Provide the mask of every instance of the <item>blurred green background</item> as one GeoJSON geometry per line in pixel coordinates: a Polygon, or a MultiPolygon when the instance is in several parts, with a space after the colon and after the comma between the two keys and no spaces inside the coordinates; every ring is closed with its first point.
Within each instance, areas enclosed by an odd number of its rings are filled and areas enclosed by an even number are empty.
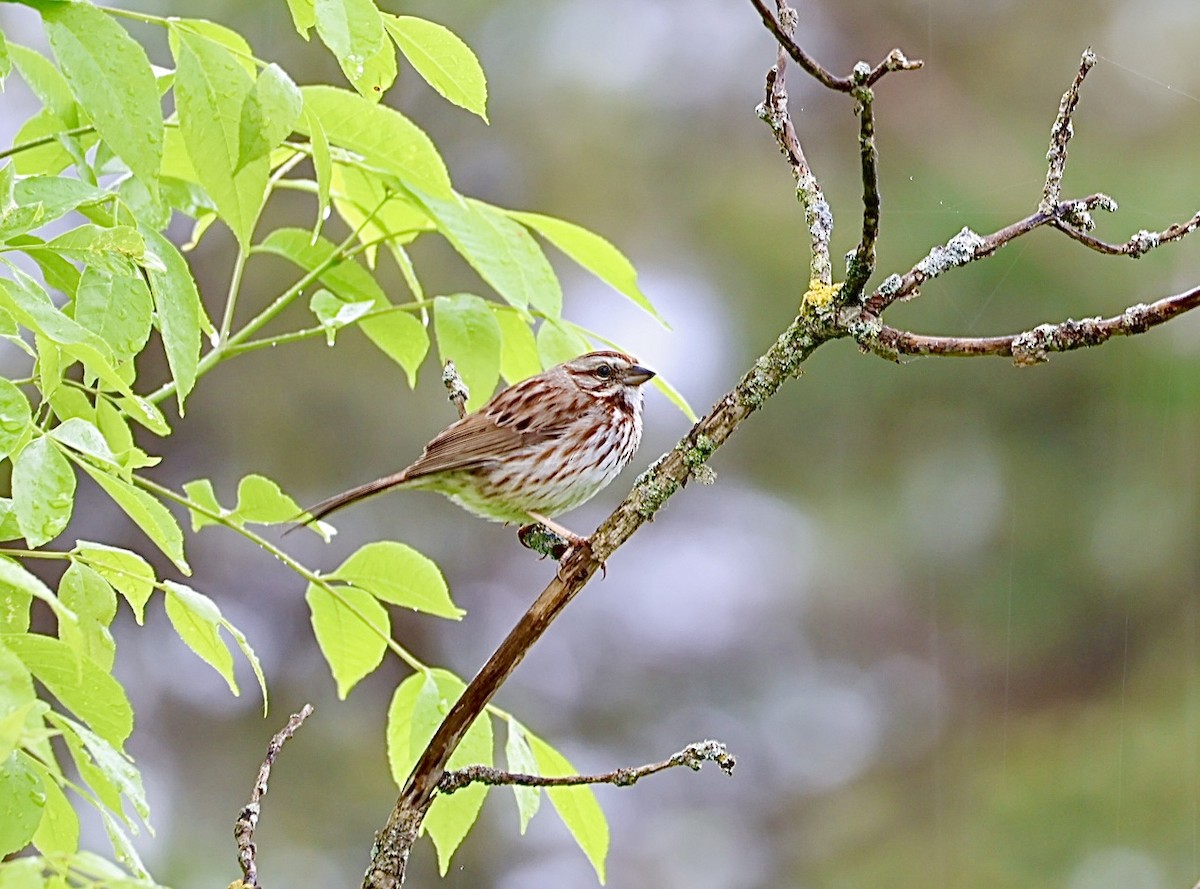
{"type": "MultiPolygon", "coordinates": [[[[610,886],[634,889],[757,887],[1041,887],[1151,889],[1192,886],[1200,875],[1200,629],[1196,442],[1200,433],[1200,317],[1185,317],[1149,334],[1018,371],[1001,359],[887,362],[832,343],[716,456],[717,485],[690,487],[623,549],[531,654],[497,700],[589,772],[654,760],[704,736],[725,740],[740,760],[735,777],[678,771],[598,795],[611,821],[610,886]]],[[[738,0],[430,0],[382,5],[448,24],[476,49],[490,78],[490,126],[444,103],[406,70],[388,98],[434,136],[461,192],[573,219],[609,236],[635,260],[646,292],[672,324],[670,332],[564,265],[568,317],[617,338],[705,410],[790,319],[804,285],[807,241],[788,170],[755,112],[774,47],[749,3],[738,0]]],[[[876,90],[884,210],[878,276],[905,270],[964,226],[987,233],[1033,211],[1040,196],[1049,126],[1085,46],[1100,54],[1077,113],[1064,194],[1111,193],[1122,207],[1098,232],[1111,241],[1187,219],[1200,205],[1200,5],[1193,0],[985,0],[845,0],[801,3],[799,41],[838,74],[900,46],[926,69],[887,77],[876,90]]],[[[260,876],[266,886],[355,886],[394,797],[383,750],[384,707],[402,672],[393,662],[339,703],[308,626],[301,581],[220,528],[190,542],[196,586],[215,598],[261,654],[274,695],[267,721],[250,693],[238,700],[172,636],[160,611],[144,630],[118,625],[118,671],[134,695],[140,721],[130,746],[145,772],[158,835],[140,844],[155,875],[181,889],[226,884],[237,875],[231,831],[271,733],[306,700],[318,711],[277,763],[259,832],[260,876]]],[[[209,475],[226,498],[240,475],[262,471],[306,502],[401,467],[451,418],[432,359],[411,394],[399,371],[355,333],[331,349],[316,340],[230,361],[202,380],[155,477],[171,485],[209,475]]],[[[1137,262],[1100,257],[1047,231],[932,283],[888,320],[922,332],[992,335],[1072,316],[1106,314],[1194,286],[1200,278],[1200,240],[1169,246],[1137,262]]],[[[395,536],[440,562],[467,619],[454,625],[396,615],[397,637],[421,657],[471,675],[554,570],[517,546],[511,530],[477,521],[430,493],[378,498],[341,516],[333,545],[294,535],[287,545],[310,565],[331,568],[364,541],[395,536]]],[[[489,889],[593,887],[595,876],[547,806],[521,838],[511,794],[494,790],[443,885],[489,889]]],[[[848,100],[791,72],[793,121],[836,214],[838,256],[853,246],[858,229],[856,121],[848,100]]],[[[283,0],[209,0],[204,4],[145,3],[141,8],[208,17],[243,30],[260,56],[280,62],[299,82],[342,81],[333,58],[295,35],[283,0]]],[[[641,470],[688,427],[661,395],[650,394],[644,449],[622,481],[566,520],[577,531],[593,528],[641,470]]],[[[442,244],[414,249],[428,292],[485,291],[442,244]]],[[[83,490],[74,535],[142,546],[115,508],[83,490]]],[[[227,282],[231,239],[215,226],[193,256],[202,289],[215,304],[227,282]]],[[[269,301],[295,272],[266,256],[250,262],[247,292],[269,301]]],[[[301,196],[272,205],[268,224],[311,225],[313,203],[301,196]]],[[[11,39],[41,44],[30,10],[3,8],[0,21],[11,39]]],[[[0,122],[10,135],[34,106],[14,76],[0,122]]],[[[432,847],[421,844],[410,886],[435,883],[432,847]]],[[[165,65],[161,33],[137,30],[165,65]]],[[[383,262],[381,280],[404,286],[383,262]]]]}

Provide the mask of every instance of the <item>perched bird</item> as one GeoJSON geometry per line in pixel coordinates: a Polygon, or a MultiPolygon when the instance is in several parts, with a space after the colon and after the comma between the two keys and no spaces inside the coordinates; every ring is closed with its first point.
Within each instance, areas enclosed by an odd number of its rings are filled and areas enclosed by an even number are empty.
{"type": "Polygon", "coordinates": [[[636,453],[642,433],[643,394],[640,387],[656,375],[630,356],[616,351],[595,351],[556,366],[504,389],[478,410],[450,425],[427,445],[419,458],[405,469],[338,494],[309,508],[302,524],[317,521],[354,502],[393,488],[436,490],[474,514],[497,522],[539,522],[574,546],[586,541],[550,519],[585,502],[610,483],[636,453]]]}

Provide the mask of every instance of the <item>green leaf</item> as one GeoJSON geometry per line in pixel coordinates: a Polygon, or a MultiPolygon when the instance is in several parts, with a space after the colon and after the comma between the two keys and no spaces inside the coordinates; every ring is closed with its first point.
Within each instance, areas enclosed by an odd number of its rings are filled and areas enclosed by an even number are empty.
{"type": "Polygon", "coordinates": [[[443,26],[421,18],[384,14],[383,19],[387,31],[408,60],[422,77],[440,94],[449,101],[476,114],[486,121],[487,88],[485,75],[474,53],[458,36],[443,26]]]}
{"type": "Polygon", "coordinates": [[[670,400],[685,416],[692,423],[697,422],[698,417],[685,398],[665,377],[658,375],[653,379],[652,384],[670,400]]]}
{"type": "Polygon", "coordinates": [[[145,605],[154,589],[155,577],[154,571],[146,560],[136,553],[120,548],[98,543],[79,541],[73,551],[74,557],[93,569],[112,585],[129,602],[139,626],[143,623],[145,605]]]}
{"type": "Polygon", "coordinates": [[[137,230],[129,226],[118,226],[108,227],[92,224],[86,224],[70,230],[48,242],[44,247],[31,247],[30,249],[52,251],[63,257],[115,273],[130,272],[129,262],[146,264],[145,241],[137,230]]]}
{"type": "MultiPolygon", "coordinates": [[[[429,348],[428,333],[418,320],[401,311],[391,311],[358,321],[365,336],[406,371],[410,385],[415,385],[416,372],[429,348]]],[[[371,301],[375,310],[392,308],[390,302],[370,273],[356,262],[345,260],[330,264],[320,272],[319,279],[347,302],[371,301]]],[[[307,231],[288,228],[275,230],[254,250],[282,255],[309,272],[327,263],[336,253],[336,246],[323,237],[313,243],[307,231]]]]}
{"type": "Polygon", "coordinates": [[[91,264],[84,270],[80,280],[74,307],[74,319],[108,343],[117,361],[130,360],[139,353],[149,338],[153,310],[152,297],[143,277],[128,267],[116,274],[91,264]]]}
{"type": "Polygon", "coordinates": [[[389,305],[385,294],[368,270],[353,260],[339,258],[335,244],[323,237],[312,240],[309,232],[298,228],[281,228],[273,231],[259,244],[254,248],[255,252],[271,253],[287,259],[309,272],[323,266],[318,278],[347,301],[370,301],[373,305],[381,307],[389,305]]]}
{"type": "Polygon", "coordinates": [[[79,108],[71,89],[59,68],[38,52],[18,44],[10,44],[8,48],[12,61],[29,87],[50,113],[61,120],[65,127],[73,128],[80,125],[79,108]]]}
{"type": "Polygon", "coordinates": [[[45,802],[41,820],[32,838],[33,845],[45,855],[73,855],[78,851],[80,830],[78,816],[53,775],[43,764],[29,757],[26,762],[41,778],[45,802]]]}
{"type": "Polygon", "coordinates": [[[74,736],[81,742],[92,762],[119,793],[129,801],[140,818],[144,821],[149,818],[149,808],[140,774],[129,757],[120,748],[87,727],[61,714],[53,714],[49,719],[62,730],[67,738],[74,736]]]}
{"type": "Polygon", "coordinates": [[[535,213],[501,210],[511,218],[534,230],[581,266],[625,296],[665,326],[665,322],[638,286],[636,269],[620,250],[603,237],[581,226],[553,217],[535,213]]]}
{"type": "MultiPolygon", "coordinates": [[[[7,634],[0,634],[0,718],[24,712],[29,705],[35,702],[36,698],[31,674],[20,659],[3,644],[7,634]]],[[[4,751],[5,756],[11,751],[4,751]]]]}
{"type": "MultiPolygon", "coordinates": [[[[108,193],[80,180],[48,175],[27,176],[14,184],[13,202],[0,213],[0,240],[9,240],[15,236],[46,224],[85,204],[92,204],[109,199],[108,193]]],[[[11,165],[4,170],[14,169],[11,165]]]]}
{"type": "Polygon", "coordinates": [[[239,144],[236,169],[240,170],[249,163],[265,157],[291,133],[303,107],[303,100],[298,88],[283,69],[272,63],[262,70],[243,103],[239,131],[239,144]]]}
{"type": "Polygon", "coordinates": [[[424,132],[400,113],[386,106],[376,104],[354,93],[330,86],[318,85],[301,87],[306,110],[319,119],[330,142],[362,155],[368,164],[395,175],[407,186],[414,187],[437,197],[448,197],[452,194],[448,172],[434,144],[424,132]]]}
{"type": "MultiPolygon", "coordinates": [[[[105,342],[56,308],[49,297],[36,281],[19,269],[11,266],[12,280],[0,281],[0,307],[8,310],[23,326],[56,344],[74,360],[80,360],[89,372],[100,378],[105,384],[129,396],[133,395],[128,383],[113,367],[111,350],[105,342]]],[[[39,345],[39,355],[45,359],[45,349],[39,345]]]]}
{"type": "Polygon", "coordinates": [[[64,135],[70,128],[62,119],[44,108],[35,113],[24,122],[13,137],[13,145],[24,145],[53,136],[51,141],[23,149],[13,157],[12,164],[17,173],[22,175],[58,173],[73,164],[76,158],[64,147],[63,142],[72,138],[64,135]]]}
{"type": "Polygon", "coordinates": [[[72,621],[76,618],[59,600],[41,580],[29,572],[18,561],[5,557],[0,557],[0,605],[3,609],[3,617],[0,621],[0,627],[9,632],[23,632],[29,628],[29,607],[31,599],[39,599],[49,607],[60,623],[72,621]]]}
{"type": "MultiPolygon", "coordinates": [[[[594,868],[601,883],[605,883],[605,861],[609,844],[608,824],[591,788],[586,786],[548,787],[546,792],[560,817],[594,868]]],[[[537,763],[539,775],[555,777],[577,774],[576,770],[564,756],[540,738],[526,730],[526,735],[537,763]]]]}
{"type": "Polygon", "coordinates": [[[417,371],[429,348],[429,335],[421,322],[407,313],[397,311],[365,318],[359,322],[360,329],[374,344],[405,371],[410,388],[416,385],[417,371]]]}
{"type": "Polygon", "coordinates": [[[349,301],[322,287],[316,291],[310,300],[309,307],[326,332],[327,345],[334,346],[336,331],[343,327],[353,323],[373,309],[374,303],[366,300],[356,301],[349,301]]]}
{"type": "Polygon", "coordinates": [[[0,458],[10,455],[18,444],[26,436],[31,425],[31,409],[27,398],[17,386],[7,379],[0,378],[0,458]]]}
{"type": "Polygon", "coordinates": [[[241,68],[252,78],[256,76],[257,70],[252,47],[242,34],[233,29],[206,19],[190,18],[171,19],[170,25],[213,43],[229,51],[241,68]]]}
{"type": "Polygon", "coordinates": [[[538,353],[544,367],[548,368],[552,366],[572,359],[591,350],[591,344],[574,328],[546,319],[540,327],[536,337],[538,353]]]}
{"type": "Polygon", "coordinates": [[[318,206],[312,236],[316,238],[328,214],[333,167],[328,138],[320,119],[309,109],[303,109],[303,114],[312,149],[312,160],[317,184],[318,206]]]}
{"type": "Polygon", "coordinates": [[[232,515],[240,521],[261,524],[273,524],[291,521],[302,511],[294,499],[282,492],[277,483],[261,475],[252,474],[242,478],[238,487],[237,504],[232,515]]]}
{"type": "Polygon", "coordinates": [[[23,849],[29,843],[42,819],[45,803],[45,796],[42,779],[19,751],[15,751],[0,763],[0,800],[4,801],[4,817],[0,819],[0,858],[23,849]]]}
{"type": "Polygon", "coordinates": [[[373,671],[382,660],[390,633],[390,623],[387,611],[370,593],[350,587],[336,587],[336,593],[314,583],[309,583],[306,596],[317,641],[336,681],[339,698],[344,699],[358,681],[373,671]]]}
{"type": "Polygon", "coordinates": [[[11,71],[12,67],[12,61],[9,52],[7,40],[0,31],[0,89],[2,89],[5,80],[11,71]]]}
{"type": "Polygon", "coordinates": [[[314,9],[318,34],[337,59],[348,79],[362,95],[371,96],[388,88],[395,76],[394,50],[387,45],[380,13],[372,0],[315,0],[314,9]],[[384,48],[392,57],[390,79],[386,79],[386,64],[381,58],[381,52],[384,48]]]}
{"type": "Polygon", "coordinates": [[[364,545],[339,566],[329,579],[343,581],[372,594],[380,600],[438,616],[459,620],[466,613],[452,603],[445,580],[436,564],[427,557],[405,544],[394,541],[379,541],[364,545]]]}
{"type": "MultiPolygon", "coordinates": [[[[47,880],[43,873],[45,866],[43,860],[37,857],[27,856],[5,861],[0,864],[0,889],[48,889],[47,880]]],[[[61,889],[58,885],[52,889],[61,889]]]]}
{"type": "Polygon", "coordinates": [[[332,168],[332,191],[336,208],[348,227],[357,232],[360,243],[368,246],[363,252],[371,267],[380,241],[385,239],[389,250],[410,242],[423,232],[436,230],[434,222],[422,208],[405,194],[398,193],[389,185],[387,179],[368,169],[340,163],[332,168]]]}
{"type": "MultiPolygon", "coordinates": [[[[507,731],[505,754],[507,767],[510,772],[521,774],[538,774],[538,767],[523,725],[510,716],[506,721],[507,731]]],[[[517,805],[520,824],[520,833],[524,836],[528,823],[540,808],[541,798],[541,788],[524,786],[512,784],[517,805]]]]}
{"type": "Polygon", "coordinates": [[[481,202],[455,195],[444,198],[410,189],[436,223],[439,231],[488,284],[509,303],[520,310],[530,306],[555,319],[561,314],[562,298],[561,286],[543,251],[526,228],[510,219],[497,209],[481,202]]]}
{"type": "Polygon", "coordinates": [[[134,884],[140,887],[149,881],[149,875],[129,836],[112,814],[104,810],[100,810],[100,815],[116,859],[120,863],[133,874],[141,880],[134,884]]]}
{"type": "Polygon", "coordinates": [[[269,173],[268,159],[263,156],[238,168],[242,109],[255,83],[235,56],[226,48],[186,28],[172,25],[169,30],[171,48],[177,64],[175,95],[180,126],[189,157],[201,184],[214,200],[220,216],[228,225],[243,248],[249,245],[253,229],[265,199],[269,173]]]}
{"type": "Polygon", "coordinates": [[[14,461],[12,480],[13,498],[19,529],[31,547],[38,547],[57,537],[69,522],[72,514],[76,481],[74,472],[69,462],[50,440],[44,437],[37,439],[24,448],[14,461]]]}
{"type": "Polygon", "coordinates": [[[72,561],[59,581],[59,601],[74,613],[74,621],[59,621],[59,635],[62,640],[102,668],[111,671],[115,654],[115,643],[108,628],[116,614],[117,600],[113,588],[99,573],[79,562],[72,561]]]}
{"type": "Polygon", "coordinates": [[[487,302],[478,296],[467,294],[458,294],[450,296],[437,296],[434,301],[434,324],[441,361],[453,360],[470,394],[467,404],[468,410],[473,410],[483,404],[491,397],[499,377],[501,353],[501,329],[487,302]]]}
{"type": "Polygon", "coordinates": [[[66,445],[76,451],[94,457],[103,462],[116,466],[116,458],[109,447],[108,442],[94,423],[81,417],[72,417],[50,431],[47,435],[54,440],[66,445]]]}
{"type": "MultiPolygon", "coordinates": [[[[227,511],[217,501],[211,480],[206,479],[197,479],[183,484],[184,491],[188,498],[200,507],[218,515],[227,515],[227,511]]],[[[220,525],[220,522],[201,511],[189,508],[193,531],[198,531],[205,527],[220,525]]]]}
{"type": "Polygon", "coordinates": [[[489,307],[495,316],[502,332],[500,366],[500,374],[509,385],[537,374],[542,370],[535,338],[529,322],[516,310],[510,307],[489,302],[489,307]]]}
{"type": "Polygon", "coordinates": [[[140,229],[149,248],[162,262],[164,271],[146,270],[154,300],[155,316],[172,376],[176,383],[176,396],[181,416],[185,399],[195,385],[202,330],[212,331],[213,327],[202,306],[199,292],[186,261],[174,245],[159,233],[147,228],[140,229]]]}
{"type": "Polygon", "coordinates": [[[152,495],[100,469],[81,462],[81,465],[92,478],[121,508],[164,554],[168,556],[179,570],[187,576],[192,572],[184,557],[182,531],[169,510],[152,495]]]}
{"type": "MultiPolygon", "coordinates": [[[[465,689],[465,683],[447,670],[435,669],[410,676],[397,689],[388,710],[387,742],[389,763],[394,780],[401,787],[443,718],[465,689]]],[[[477,818],[488,788],[483,785],[472,785],[449,796],[437,796],[422,825],[437,846],[440,872],[445,876],[451,856],[477,818]]],[[[450,769],[472,764],[492,765],[493,761],[493,738],[490,718],[485,714],[471,725],[448,764],[450,769]]]]}
{"type": "Polygon", "coordinates": [[[81,656],[65,643],[52,637],[36,634],[20,634],[4,636],[4,642],[24,663],[38,680],[65,706],[85,722],[101,737],[117,748],[121,747],[133,729],[133,712],[123,689],[108,672],[81,656]]]}
{"type": "Polygon", "coordinates": [[[134,40],[107,14],[89,3],[40,1],[37,5],[42,14],[50,44],[74,95],[87,110],[101,138],[151,190],[155,189],[162,162],[164,126],[159,95],[148,57],[139,43],[134,40]]]}
{"type": "Polygon", "coordinates": [[[166,580],[163,584],[166,611],[172,625],[181,640],[224,678],[231,692],[236,696],[240,694],[234,674],[232,654],[219,632],[224,620],[217,605],[209,598],[185,585],[166,580]]]}
{"type": "Polygon", "coordinates": [[[314,0],[286,0],[296,29],[302,38],[308,41],[310,30],[316,23],[314,0]]]}

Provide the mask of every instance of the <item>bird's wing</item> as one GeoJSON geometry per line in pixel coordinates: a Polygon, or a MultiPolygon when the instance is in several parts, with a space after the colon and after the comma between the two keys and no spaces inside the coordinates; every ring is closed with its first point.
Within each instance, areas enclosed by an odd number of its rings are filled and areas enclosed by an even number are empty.
{"type": "MultiPolygon", "coordinates": [[[[540,386],[534,385],[536,377],[504,390],[481,409],[460,419],[433,439],[422,454],[403,474],[407,480],[439,472],[477,467],[508,458],[530,445],[561,436],[578,416],[577,410],[551,411],[538,406],[537,399],[545,396],[540,386]]],[[[574,407],[583,410],[583,404],[574,407]]]]}

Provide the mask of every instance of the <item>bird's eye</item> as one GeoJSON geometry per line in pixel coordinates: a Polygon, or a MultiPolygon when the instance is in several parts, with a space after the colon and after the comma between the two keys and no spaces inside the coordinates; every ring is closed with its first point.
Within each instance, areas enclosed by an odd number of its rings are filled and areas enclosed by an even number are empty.
{"type": "Polygon", "coordinates": [[[613,372],[612,367],[606,364],[602,364],[595,371],[596,376],[603,380],[607,380],[611,378],[613,372]]]}

